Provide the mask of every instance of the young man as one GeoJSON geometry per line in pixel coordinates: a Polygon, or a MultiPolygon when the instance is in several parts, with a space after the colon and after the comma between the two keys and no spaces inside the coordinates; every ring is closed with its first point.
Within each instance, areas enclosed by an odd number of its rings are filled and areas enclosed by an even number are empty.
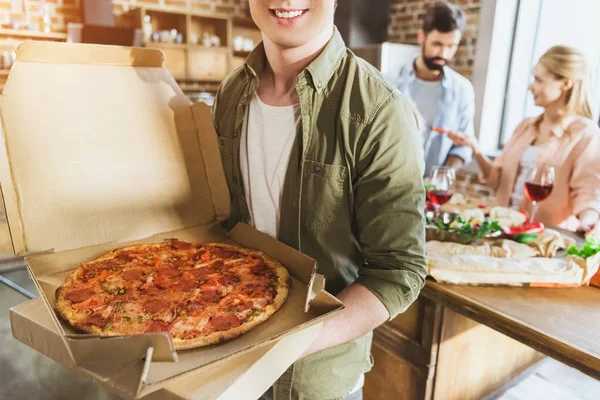
{"type": "Polygon", "coordinates": [[[340,314],[324,323],[321,334],[312,346],[274,385],[268,395],[278,399],[361,399],[365,371],[370,369],[371,330],[404,311],[417,297],[425,279],[423,155],[418,138],[416,118],[409,104],[399,92],[385,83],[377,71],[348,51],[334,25],[335,0],[249,0],[252,17],[262,32],[263,40],[242,66],[224,80],[216,97],[214,108],[214,122],[219,136],[225,173],[231,192],[232,208],[230,224],[243,220],[317,260],[319,273],[326,275],[328,290],[344,302],[345,308],[340,314]]]}
{"type": "Polygon", "coordinates": [[[425,14],[422,28],[418,33],[418,41],[421,48],[420,55],[412,62],[404,66],[397,77],[391,77],[392,81],[411,101],[421,116],[421,135],[425,156],[425,173],[429,174],[433,166],[442,164],[458,169],[471,160],[472,150],[466,146],[454,146],[452,140],[443,133],[431,129],[439,128],[453,132],[459,132],[474,136],[474,92],[471,82],[447,66],[454,56],[456,52],[466,25],[465,18],[461,10],[453,4],[442,2],[435,5],[425,14]]]}

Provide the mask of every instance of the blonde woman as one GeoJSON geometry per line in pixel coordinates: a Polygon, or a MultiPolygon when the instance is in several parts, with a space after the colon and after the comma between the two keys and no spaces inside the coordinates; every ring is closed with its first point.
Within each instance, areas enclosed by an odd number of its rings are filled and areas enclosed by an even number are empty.
{"type": "Polygon", "coordinates": [[[600,232],[600,130],[592,119],[592,114],[588,96],[590,83],[587,65],[581,52],[571,47],[555,46],[548,50],[540,59],[533,71],[534,80],[529,87],[536,105],[544,108],[543,113],[536,117],[526,119],[519,124],[501,155],[492,162],[482,154],[475,139],[458,133],[448,133],[456,145],[467,145],[473,148],[475,158],[481,170],[482,181],[495,189],[497,201],[501,204],[531,212],[531,204],[524,194],[524,184],[531,169],[535,167],[552,166],[556,172],[554,187],[549,197],[540,203],[535,218],[549,226],[558,226],[587,233],[593,232],[596,237],[600,232]]]}

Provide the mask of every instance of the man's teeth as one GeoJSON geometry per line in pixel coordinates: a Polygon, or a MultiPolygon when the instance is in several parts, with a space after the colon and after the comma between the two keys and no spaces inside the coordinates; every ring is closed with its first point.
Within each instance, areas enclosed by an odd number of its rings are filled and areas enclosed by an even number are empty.
{"type": "Polygon", "coordinates": [[[304,11],[301,10],[295,11],[290,12],[282,11],[275,10],[275,13],[278,18],[283,18],[288,19],[297,17],[303,14],[304,11]]]}

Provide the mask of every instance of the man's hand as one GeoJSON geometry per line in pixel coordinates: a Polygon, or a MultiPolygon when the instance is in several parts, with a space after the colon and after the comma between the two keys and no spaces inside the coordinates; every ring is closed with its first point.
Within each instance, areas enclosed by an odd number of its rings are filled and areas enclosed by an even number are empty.
{"type": "Polygon", "coordinates": [[[341,344],[345,343],[360,337],[366,334],[384,322],[389,318],[389,313],[383,304],[370,290],[359,284],[352,284],[337,295],[336,297],[344,303],[345,307],[340,313],[324,322],[322,329],[320,334],[313,344],[301,355],[300,359],[317,352],[341,344]]]}

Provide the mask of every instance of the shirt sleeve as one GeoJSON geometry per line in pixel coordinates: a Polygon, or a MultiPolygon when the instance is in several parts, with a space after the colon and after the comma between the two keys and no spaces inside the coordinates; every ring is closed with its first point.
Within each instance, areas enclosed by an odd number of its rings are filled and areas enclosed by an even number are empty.
{"type": "Polygon", "coordinates": [[[574,166],[570,181],[570,192],[573,203],[573,212],[576,216],[589,209],[594,210],[600,213],[600,132],[595,132],[585,138],[575,147],[574,151],[576,155],[574,166]]]}
{"type": "Polygon", "coordinates": [[[359,142],[356,175],[354,182],[355,198],[354,204],[358,238],[366,261],[359,271],[359,276],[356,282],[364,286],[377,296],[389,312],[390,320],[405,311],[416,298],[424,284],[427,271],[424,246],[425,242],[425,229],[424,210],[425,192],[422,178],[424,167],[423,149],[420,145],[416,119],[408,101],[399,92],[394,92],[383,104],[368,127],[364,131],[359,142]]]}
{"type": "MultiPolygon", "coordinates": [[[[459,120],[458,127],[459,131],[471,136],[475,136],[474,129],[475,101],[474,88],[469,84],[465,86],[462,98],[462,104],[459,111],[458,120],[459,120]]],[[[470,163],[472,159],[472,149],[468,146],[459,146],[453,145],[448,154],[460,157],[464,162],[466,164],[470,163]]]]}

